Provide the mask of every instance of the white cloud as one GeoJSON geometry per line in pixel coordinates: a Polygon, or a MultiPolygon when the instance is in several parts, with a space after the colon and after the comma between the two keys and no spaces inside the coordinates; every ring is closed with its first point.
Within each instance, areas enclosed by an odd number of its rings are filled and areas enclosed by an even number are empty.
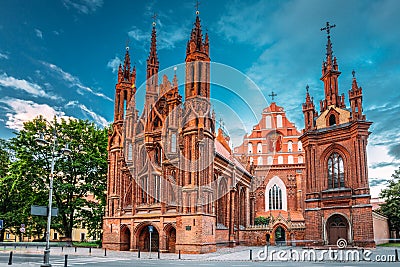
{"type": "Polygon", "coordinates": [[[85,14],[89,14],[95,12],[97,9],[102,7],[104,2],[103,0],[63,0],[63,2],[64,6],[68,9],[72,7],[73,8],[77,10],[79,12],[85,14]]]}
{"type": "Polygon", "coordinates": [[[0,59],[8,59],[9,58],[7,54],[0,53],[0,59]]]}
{"type": "Polygon", "coordinates": [[[16,130],[21,130],[23,127],[23,123],[32,120],[40,115],[49,120],[53,120],[54,116],[68,119],[69,117],[65,116],[65,113],[50,106],[46,104],[40,104],[30,101],[12,98],[6,98],[4,99],[0,99],[0,102],[5,104],[9,107],[6,114],[7,119],[6,126],[8,128],[16,130]]]}
{"type": "Polygon", "coordinates": [[[111,68],[113,73],[117,72],[118,70],[119,65],[123,62],[122,61],[119,57],[116,56],[115,58],[110,60],[107,64],[107,67],[111,68]]]}
{"type": "Polygon", "coordinates": [[[41,39],[43,39],[43,36],[42,31],[38,29],[34,29],[35,31],[36,36],[41,39]]]}
{"type": "Polygon", "coordinates": [[[55,100],[60,99],[60,97],[53,95],[50,94],[45,92],[40,85],[33,83],[30,82],[23,79],[18,79],[11,76],[9,76],[5,73],[1,74],[0,75],[0,86],[9,87],[19,90],[25,91],[27,93],[35,97],[42,97],[51,99],[55,100]]]}
{"type": "Polygon", "coordinates": [[[67,107],[76,107],[80,108],[83,112],[91,117],[97,125],[105,127],[109,125],[110,123],[103,117],[99,115],[92,110],[87,107],[83,104],[82,104],[77,101],[70,101],[64,106],[67,107]]]}
{"type": "Polygon", "coordinates": [[[104,93],[95,92],[93,89],[82,84],[78,78],[69,73],[64,71],[64,70],[57,66],[53,64],[46,62],[42,62],[43,66],[44,65],[53,71],[57,74],[60,75],[61,78],[67,82],[68,82],[70,87],[78,87],[78,88],[77,92],[83,95],[82,90],[90,93],[97,96],[105,99],[112,102],[114,101],[109,97],[103,94],[104,93]]]}

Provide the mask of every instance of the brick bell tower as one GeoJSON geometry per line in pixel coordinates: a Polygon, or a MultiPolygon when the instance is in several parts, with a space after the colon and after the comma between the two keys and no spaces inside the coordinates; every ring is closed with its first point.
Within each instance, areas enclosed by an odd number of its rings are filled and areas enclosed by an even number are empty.
{"type": "Polygon", "coordinates": [[[326,58],[323,62],[321,79],[324,84],[325,97],[320,103],[320,115],[316,112],[314,104],[307,87],[306,100],[303,106],[303,110],[305,122],[305,128],[301,137],[306,157],[306,184],[305,217],[306,225],[305,240],[309,240],[310,245],[336,245],[339,239],[345,239],[348,245],[361,246],[375,246],[373,233],[372,210],[370,202],[370,193],[368,180],[366,148],[369,134],[369,128],[372,122],[367,121],[362,112],[362,88],[358,87],[354,70],[352,86],[349,91],[350,109],[346,109],[344,101],[344,94],[339,95],[338,88],[338,78],[341,73],[338,69],[337,59],[333,56],[332,45],[330,37],[330,29],[336,26],[327,24],[325,28],[320,29],[326,31],[328,36],[326,58]]]}
{"type": "Polygon", "coordinates": [[[120,242],[119,237],[114,226],[114,234],[111,225],[119,225],[119,217],[121,216],[122,210],[132,206],[132,202],[131,191],[127,190],[131,187],[131,177],[126,163],[124,147],[131,147],[132,133],[125,131],[124,123],[135,121],[137,116],[135,109],[135,95],[136,89],[135,85],[136,75],[136,71],[135,66],[131,71],[129,47],[126,47],[125,57],[123,66],[119,65],[117,83],[115,87],[115,97],[114,120],[112,125],[112,129],[109,133],[108,144],[108,163],[107,186],[107,201],[103,227],[103,245],[113,249],[121,250],[125,250],[124,245],[120,242]]]}
{"type": "Polygon", "coordinates": [[[216,251],[215,231],[216,219],[213,205],[214,189],[211,185],[213,177],[213,162],[215,133],[210,100],[210,65],[208,33],[203,38],[198,10],[196,18],[191,34],[190,39],[187,44],[186,61],[185,100],[182,117],[182,126],[179,133],[179,145],[182,153],[180,169],[182,196],[181,216],[177,217],[177,237],[176,250],[180,250],[186,253],[204,253],[216,251]]]}

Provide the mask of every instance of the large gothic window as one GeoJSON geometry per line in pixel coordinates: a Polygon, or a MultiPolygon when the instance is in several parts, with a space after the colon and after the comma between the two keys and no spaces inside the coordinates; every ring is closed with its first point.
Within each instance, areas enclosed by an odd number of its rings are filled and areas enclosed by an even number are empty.
{"type": "Polygon", "coordinates": [[[269,189],[269,210],[281,210],[282,208],[282,191],[280,187],[275,184],[272,188],[269,189]]]}
{"type": "Polygon", "coordinates": [[[337,153],[335,152],[331,154],[331,155],[328,159],[327,165],[328,177],[328,187],[329,189],[334,188],[340,188],[345,186],[344,181],[344,169],[343,158],[337,153]]]}

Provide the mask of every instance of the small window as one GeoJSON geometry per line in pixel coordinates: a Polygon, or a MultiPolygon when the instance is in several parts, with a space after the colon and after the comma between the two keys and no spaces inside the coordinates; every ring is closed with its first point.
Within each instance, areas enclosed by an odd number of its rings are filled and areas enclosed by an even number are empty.
{"type": "Polygon", "coordinates": [[[10,239],[10,233],[6,233],[6,239],[10,239]]]}
{"type": "Polygon", "coordinates": [[[250,165],[252,165],[254,161],[253,157],[250,157],[250,165]]]}
{"type": "Polygon", "coordinates": [[[282,128],[282,115],[277,115],[277,128],[282,128]]]}
{"type": "Polygon", "coordinates": [[[288,164],[293,164],[294,162],[293,157],[294,156],[290,155],[288,157],[288,164]]]}
{"type": "Polygon", "coordinates": [[[127,157],[129,161],[132,160],[133,152],[133,148],[131,143],[128,144],[128,149],[127,153],[128,153],[127,157]]]}
{"type": "Polygon", "coordinates": [[[80,241],[85,241],[86,236],[85,233],[81,233],[81,236],[80,241]]]}
{"type": "Polygon", "coordinates": [[[54,240],[58,240],[58,233],[56,232],[54,232],[53,237],[54,240]]]}
{"type": "Polygon", "coordinates": [[[253,148],[252,143],[248,143],[248,154],[252,154],[253,152],[253,148]]]}
{"type": "Polygon", "coordinates": [[[266,129],[268,129],[272,128],[272,125],[271,116],[266,116],[265,120],[266,122],[266,129]]]}
{"type": "Polygon", "coordinates": [[[278,164],[283,164],[283,156],[278,156],[278,164]]]}
{"type": "Polygon", "coordinates": [[[332,113],[329,117],[329,126],[332,126],[337,124],[336,121],[336,116],[333,114],[332,113]]]}
{"type": "Polygon", "coordinates": [[[269,165],[273,165],[273,157],[272,156],[268,156],[267,160],[267,164],[269,165]]]}
{"type": "Polygon", "coordinates": [[[298,158],[298,163],[303,163],[303,158],[304,157],[300,156],[298,158]]]}
{"type": "Polygon", "coordinates": [[[257,165],[262,165],[263,163],[263,159],[260,155],[260,157],[258,157],[257,161],[257,165]]]}
{"type": "Polygon", "coordinates": [[[300,141],[298,141],[298,151],[302,151],[302,142],[300,141]]]}
{"type": "Polygon", "coordinates": [[[262,145],[263,144],[259,143],[257,145],[257,153],[262,153],[262,145]]]}
{"type": "Polygon", "coordinates": [[[293,144],[293,142],[292,141],[288,141],[288,152],[292,152],[293,144]]]}

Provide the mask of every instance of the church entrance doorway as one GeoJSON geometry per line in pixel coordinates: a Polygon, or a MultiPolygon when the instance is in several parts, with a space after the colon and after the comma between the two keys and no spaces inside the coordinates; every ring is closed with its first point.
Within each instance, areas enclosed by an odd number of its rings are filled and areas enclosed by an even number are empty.
{"type": "MultiPolygon", "coordinates": [[[[148,226],[146,226],[141,229],[139,236],[139,242],[138,247],[141,251],[145,251],[148,252],[150,248],[150,235],[148,226]]],[[[153,231],[151,237],[151,251],[158,251],[159,247],[159,234],[156,228],[154,227],[153,226],[153,231]]]]}
{"type": "Polygon", "coordinates": [[[130,245],[131,233],[128,227],[126,226],[122,229],[121,234],[121,250],[124,251],[129,251],[130,249],[130,245]]]}
{"type": "Polygon", "coordinates": [[[286,237],[285,239],[286,235],[285,230],[280,226],[276,228],[275,233],[275,244],[278,245],[286,245],[286,237]]]}
{"type": "Polygon", "coordinates": [[[348,224],[346,219],[341,215],[336,214],[330,217],[327,222],[327,226],[328,242],[329,245],[335,245],[337,244],[337,240],[341,238],[345,239],[347,242],[348,238],[348,224]]]}
{"type": "Polygon", "coordinates": [[[176,232],[175,228],[171,227],[167,234],[167,248],[170,253],[175,253],[176,236],[176,232]]]}

